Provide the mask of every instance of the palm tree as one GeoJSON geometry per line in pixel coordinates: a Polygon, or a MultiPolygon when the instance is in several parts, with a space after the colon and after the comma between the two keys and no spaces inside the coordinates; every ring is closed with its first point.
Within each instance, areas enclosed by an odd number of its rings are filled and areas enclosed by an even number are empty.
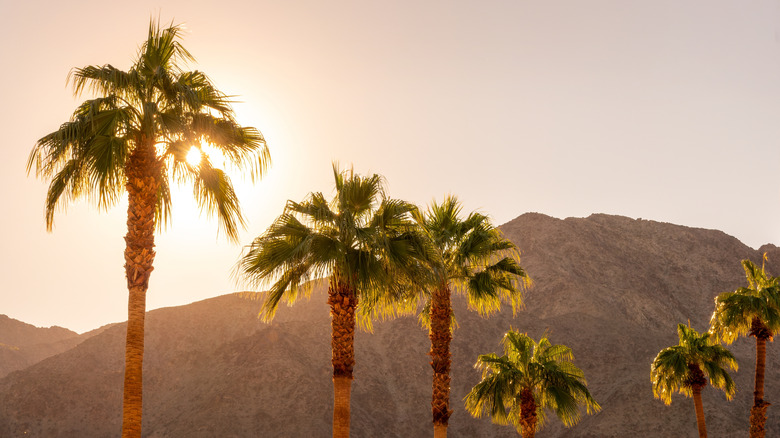
{"type": "Polygon", "coordinates": [[[661,350],[651,365],[651,378],[654,396],[668,405],[672,403],[672,393],[678,392],[686,396],[693,396],[699,435],[700,438],[706,438],[707,434],[701,395],[702,389],[706,386],[708,377],[712,386],[723,390],[730,401],[736,389],[733,381],[725,368],[730,368],[736,371],[738,367],[735,357],[730,351],[715,341],[711,333],[700,334],[687,325],[678,324],[677,330],[679,338],[678,345],[661,350]]]}
{"type": "Polygon", "coordinates": [[[768,276],[763,267],[759,267],[749,260],[743,260],[742,264],[745,272],[748,285],[731,292],[721,293],[715,299],[716,308],[712,316],[710,331],[729,344],[740,336],[750,335],[756,339],[756,360],[754,400],[750,415],[750,438],[761,438],[765,436],[766,413],[769,403],[764,400],[764,379],[766,363],[766,345],[780,329],[780,278],[768,276]]]}
{"type": "MultiPolygon", "coordinates": [[[[380,301],[378,297],[394,289],[394,275],[407,269],[413,269],[415,264],[414,251],[410,237],[412,225],[410,214],[415,207],[407,202],[385,198],[383,178],[376,174],[364,177],[348,172],[340,172],[334,164],[336,195],[329,203],[321,193],[312,193],[301,203],[288,201],[286,208],[264,234],[255,239],[237,265],[238,274],[256,287],[272,282],[262,308],[262,314],[267,321],[272,318],[281,299],[293,302],[303,293],[309,293],[313,279],[329,276],[328,299],[332,322],[332,356],[334,391],[333,437],[349,437],[350,417],[350,396],[354,362],[354,339],[358,302],[362,306],[380,301]]],[[[362,323],[370,327],[370,320],[361,319],[362,323]]]]}
{"type": "Polygon", "coordinates": [[[533,438],[536,432],[544,426],[546,409],[552,410],[567,428],[579,422],[580,415],[579,406],[584,405],[588,414],[599,411],[600,407],[588,391],[583,372],[571,362],[574,358],[571,349],[564,345],[552,345],[545,335],[537,343],[527,335],[510,329],[503,338],[504,355],[499,357],[495,354],[479,355],[475,368],[482,370],[482,380],[464,397],[466,408],[476,418],[488,413],[495,423],[505,425],[511,421],[523,438],[533,438]]]}
{"type": "Polygon", "coordinates": [[[74,69],[69,76],[76,97],[86,90],[98,96],[79,105],[70,120],[51,133],[38,140],[30,155],[27,166],[28,173],[34,168],[37,176],[50,180],[45,206],[47,230],[52,231],[55,210],[75,198],[95,199],[98,208],[109,209],[126,191],[128,198],[128,212],[125,257],[125,269],[129,293],[123,405],[123,437],[140,437],[142,418],[142,365],[144,346],[145,297],[155,254],[154,239],[155,231],[167,225],[171,208],[170,185],[172,181],[193,184],[195,197],[202,209],[217,216],[220,227],[231,241],[237,241],[239,227],[244,225],[238,201],[230,180],[224,171],[213,166],[208,155],[204,153],[198,166],[189,165],[186,158],[191,148],[201,149],[203,144],[211,145],[235,167],[248,170],[253,179],[262,176],[270,160],[264,138],[256,128],[240,126],[235,120],[230,98],[217,89],[203,72],[183,70],[183,66],[195,58],[180,44],[181,27],[172,24],[165,29],[151,21],[148,35],[130,69],[125,72],[108,64],[74,69]]]}
{"type": "Polygon", "coordinates": [[[452,338],[453,311],[451,305],[451,291],[466,293],[470,309],[476,309],[483,317],[499,310],[502,302],[510,303],[514,312],[522,305],[522,290],[530,284],[530,279],[522,267],[518,264],[519,250],[493,226],[487,216],[473,212],[464,219],[460,217],[461,207],[456,197],[448,196],[439,204],[434,202],[426,213],[416,211],[414,217],[424,238],[430,287],[424,289],[413,303],[420,301],[424,303],[421,319],[428,328],[431,345],[430,355],[433,372],[432,395],[432,412],[435,438],[447,437],[448,420],[452,412],[449,401],[451,356],[450,345],[452,338]]]}

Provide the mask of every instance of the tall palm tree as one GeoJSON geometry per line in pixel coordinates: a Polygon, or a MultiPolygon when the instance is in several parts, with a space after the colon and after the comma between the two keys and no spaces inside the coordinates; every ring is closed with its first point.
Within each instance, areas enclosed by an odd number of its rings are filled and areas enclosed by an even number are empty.
{"type": "Polygon", "coordinates": [[[466,408],[476,418],[488,413],[496,424],[512,423],[523,438],[531,438],[544,426],[546,409],[552,410],[568,428],[579,422],[580,414],[579,406],[584,405],[588,414],[599,411],[600,407],[588,391],[583,371],[570,362],[574,359],[571,349],[564,345],[552,345],[545,335],[537,343],[527,335],[510,329],[503,338],[504,355],[499,357],[495,354],[479,355],[475,368],[482,370],[482,380],[464,397],[466,408]]]}
{"type": "MultiPolygon", "coordinates": [[[[237,265],[238,274],[255,287],[271,283],[262,308],[264,319],[271,320],[281,299],[293,302],[303,293],[309,293],[313,278],[329,277],[328,298],[332,322],[332,356],[334,391],[333,437],[349,437],[350,417],[350,396],[354,362],[354,339],[357,306],[381,301],[378,296],[387,294],[395,288],[394,274],[414,269],[415,253],[410,236],[412,225],[410,214],[415,207],[405,202],[385,197],[383,178],[376,174],[364,177],[348,172],[340,172],[334,163],[334,172],[336,195],[329,203],[321,193],[312,193],[301,203],[289,201],[284,211],[264,233],[255,239],[237,265]]],[[[371,321],[362,319],[367,326],[371,321]]]]}
{"type": "Polygon", "coordinates": [[[430,286],[422,290],[417,300],[409,300],[409,303],[424,302],[421,321],[429,328],[431,365],[433,370],[432,397],[432,413],[435,438],[447,437],[448,420],[452,412],[449,401],[451,360],[450,345],[452,338],[453,312],[451,305],[451,295],[453,290],[467,295],[469,307],[484,316],[499,310],[502,302],[509,302],[514,312],[522,305],[522,292],[530,283],[530,279],[522,267],[518,264],[519,252],[516,246],[494,227],[487,216],[474,212],[470,213],[465,219],[461,217],[461,206],[455,197],[448,196],[440,204],[434,202],[426,212],[415,211],[414,218],[423,237],[425,257],[430,286]]]}
{"type": "Polygon", "coordinates": [[[731,292],[720,293],[715,299],[716,307],[711,319],[711,332],[717,335],[729,345],[740,336],[753,336],[756,340],[756,361],[754,395],[754,402],[750,414],[750,438],[761,438],[765,437],[765,425],[769,403],[764,400],[764,379],[766,363],[766,343],[773,340],[773,335],[780,331],[780,278],[768,276],[763,267],[759,267],[749,260],[743,260],[742,264],[745,272],[748,285],[731,292]]]}
{"type": "Polygon", "coordinates": [[[715,341],[711,333],[700,334],[686,324],[678,324],[677,330],[679,339],[678,345],[661,350],[651,365],[651,378],[654,396],[668,405],[672,403],[672,393],[678,392],[686,396],[693,397],[697,423],[700,438],[706,438],[707,434],[701,395],[702,389],[706,386],[708,377],[712,386],[724,391],[729,400],[734,396],[735,386],[726,368],[730,368],[736,371],[738,367],[735,357],[730,351],[715,341]]]}
{"type": "Polygon", "coordinates": [[[34,168],[37,176],[50,180],[45,206],[46,229],[52,230],[55,209],[75,198],[95,199],[98,207],[106,209],[114,205],[126,191],[128,198],[128,212],[125,257],[125,269],[129,294],[125,365],[122,433],[124,437],[140,437],[142,419],[142,365],[144,346],[145,297],[155,254],[154,233],[168,223],[171,208],[170,185],[172,181],[194,184],[194,196],[202,209],[217,216],[220,227],[231,241],[237,241],[239,227],[244,225],[239,203],[230,180],[224,171],[213,166],[208,154],[203,154],[198,166],[191,165],[185,160],[190,149],[209,144],[221,153],[235,167],[248,170],[253,179],[262,176],[270,160],[264,138],[257,129],[241,126],[236,122],[229,97],[216,89],[208,77],[200,71],[186,71],[182,68],[195,58],[180,44],[181,27],[173,24],[166,28],[151,20],[148,35],[131,68],[126,72],[107,64],[73,69],[69,77],[77,97],[87,90],[98,96],[79,105],[70,119],[53,132],[38,140],[28,159],[28,173],[34,168]]]}

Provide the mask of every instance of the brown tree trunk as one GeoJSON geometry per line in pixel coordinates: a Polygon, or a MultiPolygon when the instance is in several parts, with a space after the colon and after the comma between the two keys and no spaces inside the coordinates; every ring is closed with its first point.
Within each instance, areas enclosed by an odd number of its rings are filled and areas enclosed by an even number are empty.
{"type": "Polygon", "coordinates": [[[355,313],[358,301],[353,289],[335,274],[330,280],[328,303],[331,307],[332,331],[332,354],[334,393],[333,438],[348,438],[350,431],[350,411],[351,385],[353,377],[354,355],[355,313]]]}
{"type": "Polygon", "coordinates": [[[536,429],[537,422],[536,403],[531,390],[526,388],[521,391],[521,413],[520,411],[521,420],[520,418],[521,434],[523,438],[534,438],[536,429]]]}
{"type": "Polygon", "coordinates": [[[765,425],[767,418],[767,409],[770,404],[763,400],[764,392],[765,369],[766,363],[766,341],[772,339],[772,333],[763,323],[760,319],[754,318],[751,325],[750,335],[756,337],[756,366],[755,370],[754,403],[750,412],[750,438],[765,438],[765,425]]]}
{"type": "Polygon", "coordinates": [[[450,343],[452,338],[451,327],[451,319],[452,313],[450,297],[450,289],[448,283],[444,282],[432,293],[430,314],[431,326],[429,335],[431,342],[431,349],[429,354],[432,360],[430,364],[433,370],[432,397],[432,410],[435,438],[446,438],[447,432],[448,420],[453,411],[449,409],[451,355],[450,350],[450,343]]]}
{"type": "Polygon", "coordinates": [[[125,258],[125,269],[129,294],[128,301],[128,316],[125,355],[122,438],[140,438],[142,425],[142,402],[143,384],[142,379],[144,344],[144,327],[146,295],[150,274],[153,269],[154,255],[155,208],[158,193],[161,164],[157,159],[154,145],[141,141],[128,159],[126,166],[128,201],[128,210],[125,258]]]}
{"type": "Polygon", "coordinates": [[[698,430],[699,438],[707,438],[706,426],[702,400],[701,396],[702,386],[697,386],[692,388],[695,411],[698,430]]]}
{"type": "Polygon", "coordinates": [[[434,424],[434,438],[446,438],[447,436],[447,425],[438,424],[434,424]]]}
{"type": "Polygon", "coordinates": [[[753,318],[750,327],[750,336],[756,337],[756,376],[755,385],[753,391],[753,406],[750,410],[750,438],[764,438],[766,432],[765,428],[766,424],[766,411],[770,404],[764,401],[764,373],[766,369],[766,340],[772,340],[772,333],[761,320],[757,318],[753,318]]]}
{"type": "Polygon", "coordinates": [[[334,392],[334,403],[333,426],[333,437],[349,437],[350,425],[350,411],[351,389],[352,378],[339,377],[333,376],[334,392]]]}
{"type": "Polygon", "coordinates": [[[689,371],[685,380],[684,385],[692,390],[696,418],[699,436],[701,438],[706,438],[707,436],[705,419],[701,395],[701,391],[707,384],[707,380],[699,365],[695,363],[689,363],[688,366],[689,371]]]}

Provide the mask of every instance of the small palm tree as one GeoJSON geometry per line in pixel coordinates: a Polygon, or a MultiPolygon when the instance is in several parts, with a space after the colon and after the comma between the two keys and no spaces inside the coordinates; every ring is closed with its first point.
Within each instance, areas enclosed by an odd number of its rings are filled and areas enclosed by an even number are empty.
{"type": "Polygon", "coordinates": [[[723,390],[729,400],[734,396],[735,386],[726,368],[730,368],[736,371],[738,367],[735,357],[730,351],[716,342],[713,335],[709,333],[700,334],[687,325],[678,324],[677,330],[679,338],[678,345],[661,350],[651,365],[651,378],[654,396],[668,405],[672,403],[672,393],[678,392],[686,396],[693,396],[697,423],[700,438],[706,438],[707,434],[701,395],[702,389],[706,386],[708,377],[712,386],[723,390]]]}
{"type": "Polygon", "coordinates": [[[183,66],[195,58],[179,43],[181,27],[173,25],[165,29],[151,21],[147,38],[130,70],[122,71],[110,65],[75,68],[70,75],[77,97],[86,89],[99,96],[79,104],[72,117],[57,130],[38,140],[30,155],[27,167],[29,173],[34,168],[37,176],[50,180],[45,207],[45,218],[48,231],[53,229],[54,212],[66,202],[76,198],[95,199],[99,208],[110,208],[126,192],[128,196],[128,212],[125,257],[125,267],[129,296],[125,365],[122,437],[140,437],[142,420],[142,363],[143,359],[145,300],[150,275],[153,268],[155,231],[167,223],[171,208],[170,185],[172,181],[193,183],[195,197],[202,209],[217,216],[221,228],[231,240],[237,241],[239,227],[244,224],[237,198],[230,180],[223,170],[214,167],[207,154],[202,154],[199,165],[193,166],[185,159],[191,148],[201,149],[202,144],[210,144],[236,167],[248,170],[252,178],[261,176],[269,162],[268,149],[258,129],[237,125],[229,98],[215,88],[207,76],[198,71],[184,71],[183,66]]]}
{"type": "MultiPolygon", "coordinates": [[[[334,393],[333,437],[349,437],[350,417],[350,396],[354,362],[354,337],[356,322],[356,310],[359,304],[381,302],[379,296],[388,294],[395,288],[395,275],[415,266],[414,250],[410,236],[412,225],[410,214],[414,206],[402,201],[385,198],[382,176],[375,175],[364,177],[348,172],[340,172],[334,164],[336,195],[329,203],[321,193],[311,193],[306,200],[300,203],[289,201],[284,211],[263,235],[256,238],[237,265],[239,274],[256,288],[271,282],[262,310],[265,320],[271,320],[281,299],[293,302],[303,293],[310,292],[311,280],[329,276],[328,298],[332,322],[332,354],[334,393]]],[[[361,320],[367,326],[371,321],[361,320]]]]}
{"type": "Polygon", "coordinates": [[[466,409],[474,416],[478,418],[487,413],[495,423],[505,425],[511,422],[523,438],[531,438],[544,426],[546,410],[552,410],[565,426],[570,427],[580,420],[580,406],[584,405],[588,414],[599,411],[600,407],[588,391],[583,371],[570,362],[574,359],[571,349],[564,345],[552,345],[545,335],[537,343],[527,335],[510,329],[503,338],[504,355],[499,357],[495,354],[480,355],[474,367],[482,371],[482,379],[465,398],[466,409]]]}
{"type": "Polygon", "coordinates": [[[518,264],[519,254],[517,247],[492,225],[487,216],[474,212],[465,218],[461,218],[461,207],[456,197],[447,197],[439,204],[434,202],[427,212],[416,211],[414,217],[422,237],[424,258],[430,286],[422,289],[416,300],[410,300],[409,303],[423,302],[422,323],[429,328],[431,365],[433,370],[432,397],[432,413],[435,438],[447,437],[448,420],[452,412],[449,401],[451,376],[450,375],[451,361],[450,344],[452,339],[453,315],[451,304],[451,294],[453,290],[466,294],[470,308],[476,310],[482,315],[488,315],[500,309],[502,301],[510,303],[514,312],[522,305],[522,292],[530,283],[530,279],[523,268],[518,264]]]}
{"type": "Polygon", "coordinates": [[[764,399],[764,381],[766,362],[766,343],[773,340],[773,335],[780,331],[780,278],[768,276],[763,267],[759,267],[749,260],[743,260],[742,263],[749,286],[740,288],[733,292],[720,293],[715,299],[716,308],[712,316],[710,331],[729,345],[739,337],[748,335],[756,338],[756,361],[754,395],[754,401],[750,415],[750,438],[761,438],[765,436],[768,403],[764,399]]]}

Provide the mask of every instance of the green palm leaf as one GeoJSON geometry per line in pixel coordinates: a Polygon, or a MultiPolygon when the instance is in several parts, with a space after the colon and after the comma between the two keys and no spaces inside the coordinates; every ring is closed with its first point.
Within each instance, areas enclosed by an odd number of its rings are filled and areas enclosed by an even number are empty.
{"type": "Polygon", "coordinates": [[[505,425],[511,422],[522,434],[524,421],[534,417],[530,424],[536,430],[542,429],[547,409],[551,411],[569,428],[580,420],[582,405],[588,414],[600,411],[600,407],[588,391],[583,372],[573,364],[573,354],[569,347],[551,343],[545,335],[537,342],[525,334],[510,329],[503,338],[504,355],[500,357],[494,354],[480,355],[475,366],[482,374],[482,379],[464,399],[467,411],[477,418],[487,414],[495,423],[505,425]],[[522,407],[522,393],[531,394],[535,408],[533,412],[525,412],[522,407]]]}
{"type": "Polygon", "coordinates": [[[738,366],[736,359],[729,350],[717,343],[715,336],[707,332],[700,334],[692,328],[684,324],[678,324],[678,331],[679,341],[678,345],[661,350],[651,366],[651,376],[654,396],[660,399],[666,404],[670,404],[672,400],[672,394],[677,392],[690,397],[693,389],[690,383],[690,368],[693,364],[700,368],[709,379],[713,387],[723,390],[729,400],[733,397],[735,390],[734,382],[728,374],[727,369],[737,370],[738,366]]]}

